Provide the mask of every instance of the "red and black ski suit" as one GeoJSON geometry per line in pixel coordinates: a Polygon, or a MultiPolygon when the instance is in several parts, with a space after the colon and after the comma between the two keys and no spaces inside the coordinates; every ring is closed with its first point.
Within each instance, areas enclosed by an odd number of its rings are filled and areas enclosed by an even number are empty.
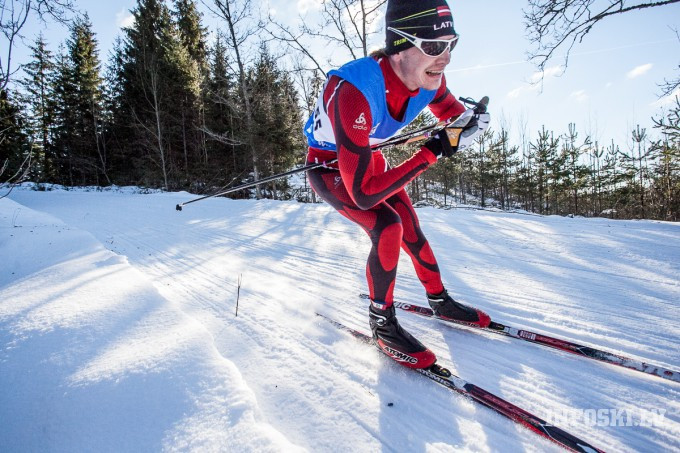
{"type": "MultiPolygon", "coordinates": [[[[348,219],[360,225],[370,237],[372,245],[367,264],[366,273],[371,299],[389,304],[393,303],[393,294],[400,248],[404,249],[411,258],[418,277],[429,294],[440,294],[444,289],[436,259],[420,227],[418,218],[404,187],[436,161],[436,156],[424,146],[409,159],[394,168],[388,168],[382,152],[372,150],[369,143],[370,127],[358,128],[354,126],[362,114],[368,126],[372,124],[370,106],[364,95],[353,85],[345,81],[338,86],[341,80],[337,75],[332,75],[326,86],[322,97],[334,132],[336,151],[326,151],[310,147],[307,159],[308,163],[329,161],[337,156],[338,162],[331,168],[319,168],[309,172],[310,184],[318,195],[348,219]]],[[[393,70],[387,58],[377,60],[384,76],[388,110],[394,119],[401,120],[410,99],[419,93],[409,91],[393,70]]],[[[464,113],[465,108],[447,89],[444,77],[442,83],[428,107],[439,120],[446,120],[464,113]]]]}

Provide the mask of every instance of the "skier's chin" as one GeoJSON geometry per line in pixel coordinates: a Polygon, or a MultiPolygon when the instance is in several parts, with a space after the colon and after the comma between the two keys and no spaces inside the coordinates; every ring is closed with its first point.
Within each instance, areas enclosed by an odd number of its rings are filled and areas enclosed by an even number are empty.
{"type": "Polygon", "coordinates": [[[433,74],[429,72],[425,72],[425,73],[422,79],[423,83],[422,87],[426,90],[434,90],[438,89],[441,84],[442,78],[442,73],[437,73],[433,74]]]}

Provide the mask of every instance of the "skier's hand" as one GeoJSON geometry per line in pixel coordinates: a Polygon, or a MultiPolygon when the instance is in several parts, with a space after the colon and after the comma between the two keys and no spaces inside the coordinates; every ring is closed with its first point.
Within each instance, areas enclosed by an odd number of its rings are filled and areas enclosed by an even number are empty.
{"type": "Polygon", "coordinates": [[[423,146],[432,152],[438,159],[444,157],[451,157],[455,152],[452,146],[454,142],[453,137],[450,137],[447,131],[447,127],[438,131],[430,138],[425,142],[423,146]]]}
{"type": "Polygon", "coordinates": [[[457,144],[457,151],[461,151],[472,145],[477,138],[487,129],[490,121],[490,114],[485,112],[483,113],[476,113],[476,111],[472,109],[468,109],[450,126],[448,128],[454,129],[462,127],[457,144]],[[457,125],[458,121],[459,123],[467,113],[464,126],[457,125]]]}
{"type": "Polygon", "coordinates": [[[470,146],[475,140],[480,135],[488,128],[490,117],[489,113],[476,113],[474,109],[468,109],[462,114],[450,125],[436,133],[424,143],[424,146],[432,152],[438,159],[442,157],[450,157],[455,153],[463,150],[470,146]]]}

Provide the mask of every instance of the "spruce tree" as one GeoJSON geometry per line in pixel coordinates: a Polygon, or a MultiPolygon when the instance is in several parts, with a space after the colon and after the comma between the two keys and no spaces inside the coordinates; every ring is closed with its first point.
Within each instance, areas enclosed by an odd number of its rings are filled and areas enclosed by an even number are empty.
{"type": "MultiPolygon", "coordinates": [[[[260,58],[250,72],[247,83],[251,88],[250,92],[252,96],[250,100],[253,118],[253,142],[263,174],[267,173],[274,174],[290,168],[297,159],[302,157],[303,153],[302,137],[300,131],[302,127],[302,122],[297,93],[289,76],[278,67],[275,59],[264,45],[260,48],[260,58]]],[[[272,185],[272,196],[277,199],[279,190],[286,190],[280,181],[272,185]]]]}
{"type": "Polygon", "coordinates": [[[78,163],[73,151],[71,132],[76,130],[76,112],[72,107],[76,106],[77,89],[73,77],[74,73],[66,50],[62,44],[56,56],[54,77],[52,81],[54,96],[54,157],[53,164],[56,183],[72,186],[76,184],[78,163]]]}
{"type": "Polygon", "coordinates": [[[89,17],[86,15],[75,20],[71,30],[71,34],[58,58],[53,85],[55,104],[55,145],[60,183],[71,185],[110,184],[107,167],[107,156],[101,138],[103,110],[103,97],[97,43],[89,17]]]}
{"type": "Polygon", "coordinates": [[[174,149],[170,131],[173,119],[170,111],[173,100],[170,96],[170,86],[169,79],[171,75],[167,55],[169,31],[172,27],[170,13],[163,3],[157,0],[138,0],[137,6],[133,11],[135,22],[133,27],[125,29],[124,60],[122,71],[125,111],[130,129],[127,135],[130,140],[125,145],[125,150],[132,165],[133,177],[140,183],[153,186],[159,183],[164,188],[169,189],[171,173],[175,163],[171,153],[174,149]]]}
{"type": "Polygon", "coordinates": [[[588,167],[581,162],[581,158],[591,145],[590,137],[586,137],[582,144],[577,145],[578,134],[574,123],[570,123],[568,127],[568,132],[565,138],[565,164],[567,168],[565,170],[565,190],[570,193],[565,195],[570,196],[571,213],[575,215],[579,213],[579,195],[585,188],[590,175],[590,171],[588,167]]]}
{"type": "Polygon", "coordinates": [[[239,98],[235,82],[229,70],[229,63],[227,49],[224,44],[224,36],[218,33],[211,55],[208,80],[204,93],[205,113],[205,121],[202,129],[206,136],[206,146],[212,169],[211,175],[217,184],[223,185],[240,176],[247,166],[247,149],[243,146],[244,141],[236,136],[236,131],[242,129],[243,121],[239,106],[239,98]]]}
{"type": "Polygon", "coordinates": [[[28,174],[31,156],[27,145],[28,140],[23,131],[24,123],[19,105],[9,95],[7,90],[0,90],[0,182],[21,182],[22,176],[28,174]]]}
{"type": "Polygon", "coordinates": [[[666,117],[659,120],[654,119],[655,127],[662,133],[662,137],[658,144],[659,154],[659,159],[654,168],[655,180],[654,185],[659,198],[658,219],[677,221],[680,217],[680,100],[676,99],[676,103],[670,109],[666,117]]]}
{"type": "Polygon", "coordinates": [[[52,81],[54,77],[55,66],[52,54],[47,47],[47,43],[41,32],[36,39],[35,43],[29,47],[31,51],[31,61],[24,66],[25,77],[19,80],[19,85],[22,89],[21,99],[26,115],[26,131],[33,145],[33,165],[31,171],[31,177],[37,182],[46,182],[51,181],[55,178],[54,167],[55,156],[52,140],[52,134],[54,127],[54,95],[52,81]]]}
{"type": "Polygon", "coordinates": [[[207,28],[201,25],[201,20],[202,14],[197,10],[196,3],[192,0],[174,0],[174,14],[179,33],[181,43],[188,52],[190,57],[199,67],[202,73],[207,72],[208,65],[207,34],[207,28]]]}
{"type": "Polygon", "coordinates": [[[173,22],[170,10],[160,0],[138,0],[137,6],[133,11],[135,22],[134,26],[125,30],[125,40],[123,48],[123,67],[121,76],[125,108],[122,116],[129,116],[130,122],[129,141],[126,146],[130,161],[134,162],[140,182],[152,185],[160,184],[165,188],[188,186],[191,182],[195,164],[204,153],[201,148],[202,140],[198,132],[200,127],[201,93],[202,76],[199,63],[195,61],[182,40],[188,35],[173,22]]]}
{"type": "Polygon", "coordinates": [[[75,109],[75,123],[76,129],[69,134],[73,153],[82,167],[78,169],[81,176],[82,183],[101,185],[105,183],[111,184],[107,171],[107,157],[101,137],[103,103],[102,80],[100,74],[101,65],[98,54],[97,42],[88,15],[84,16],[76,20],[72,29],[72,34],[67,44],[71,63],[72,79],[75,89],[75,96],[72,101],[73,105],[68,107],[75,109]]]}
{"type": "Polygon", "coordinates": [[[128,136],[129,131],[128,123],[122,122],[129,118],[126,112],[123,85],[123,63],[124,59],[122,39],[118,36],[115,41],[105,66],[102,89],[103,101],[101,140],[101,144],[107,154],[108,172],[112,180],[121,183],[126,184],[131,182],[129,169],[130,163],[125,157],[125,145],[131,141],[128,136]]]}

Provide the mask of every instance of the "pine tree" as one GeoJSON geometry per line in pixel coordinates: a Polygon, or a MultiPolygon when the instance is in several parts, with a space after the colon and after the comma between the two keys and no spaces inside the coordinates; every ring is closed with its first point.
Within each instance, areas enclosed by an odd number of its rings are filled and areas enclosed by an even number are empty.
{"type": "Polygon", "coordinates": [[[587,150],[590,145],[590,137],[587,137],[582,144],[577,145],[578,134],[574,123],[570,123],[568,127],[568,132],[565,138],[564,149],[564,160],[567,167],[564,172],[565,190],[571,193],[571,201],[573,201],[572,209],[570,209],[571,213],[575,215],[579,213],[579,194],[585,187],[589,174],[589,168],[580,162],[581,157],[587,150]]]}
{"type": "Polygon", "coordinates": [[[662,138],[657,145],[659,153],[659,159],[653,170],[655,177],[654,186],[659,198],[658,219],[677,221],[680,217],[680,100],[676,99],[676,103],[669,111],[665,119],[654,120],[655,127],[661,131],[662,138]]]}
{"type": "MultiPolygon", "coordinates": [[[[245,125],[241,136],[250,154],[251,167],[253,180],[259,180],[261,169],[258,153],[255,144],[255,122],[251,103],[252,95],[252,87],[249,86],[247,44],[249,37],[256,35],[260,27],[252,23],[251,8],[252,4],[251,0],[213,0],[216,14],[225,22],[227,30],[226,37],[226,43],[231,52],[236,69],[236,77],[241,106],[241,112],[245,125]]],[[[261,198],[261,187],[258,183],[255,187],[256,198],[261,198]]]]}
{"type": "Polygon", "coordinates": [[[647,209],[645,195],[649,173],[647,162],[648,158],[653,158],[653,154],[655,150],[654,146],[647,147],[647,142],[648,138],[646,128],[641,128],[638,124],[632,132],[633,146],[629,153],[620,152],[621,165],[624,171],[625,181],[624,195],[626,196],[627,204],[632,214],[640,218],[645,218],[647,209]]]}
{"type": "Polygon", "coordinates": [[[558,154],[559,140],[554,138],[554,134],[542,127],[538,137],[536,143],[531,145],[535,152],[535,156],[536,170],[535,174],[539,208],[539,213],[550,212],[551,206],[551,201],[557,203],[556,196],[557,186],[559,182],[560,174],[560,167],[558,154]]]}
{"type": "Polygon", "coordinates": [[[54,97],[52,81],[54,77],[55,67],[52,54],[47,47],[47,44],[41,32],[36,39],[35,43],[29,47],[32,53],[30,62],[24,66],[25,77],[19,81],[22,91],[21,100],[26,113],[26,130],[33,145],[33,165],[30,176],[37,182],[46,182],[51,180],[55,177],[53,166],[55,157],[52,139],[52,132],[54,128],[54,97]]]}
{"type": "Polygon", "coordinates": [[[31,156],[27,138],[23,131],[24,123],[19,105],[10,98],[7,90],[0,90],[0,182],[10,182],[15,183],[21,181],[22,177],[28,173],[31,156]]]}
{"type": "MultiPolygon", "coordinates": [[[[266,173],[273,174],[289,169],[298,158],[302,157],[303,147],[301,134],[302,122],[297,93],[290,78],[277,66],[276,61],[263,44],[260,50],[260,58],[249,73],[248,82],[252,96],[250,100],[253,118],[253,144],[258,154],[261,169],[266,173]]],[[[273,185],[272,196],[277,199],[279,190],[286,187],[278,187],[275,181],[273,185]]]]}
{"type": "Polygon", "coordinates": [[[475,185],[477,189],[475,195],[480,196],[480,203],[481,207],[486,207],[486,201],[489,196],[489,193],[494,186],[494,181],[497,177],[496,167],[493,164],[492,154],[494,153],[492,141],[492,136],[493,132],[487,129],[478,139],[478,146],[469,148],[466,152],[470,155],[474,170],[473,176],[475,185]]]}
{"type": "Polygon", "coordinates": [[[70,131],[69,135],[73,153],[82,166],[79,170],[82,183],[100,185],[105,182],[111,184],[107,171],[107,157],[101,137],[103,102],[102,81],[100,74],[101,65],[98,54],[97,43],[89,17],[85,15],[75,21],[70,39],[67,44],[71,63],[72,79],[75,89],[75,96],[68,108],[74,109],[75,117],[75,130],[70,131]]]}
{"type": "Polygon", "coordinates": [[[497,182],[497,198],[500,199],[502,209],[510,208],[511,190],[511,178],[520,162],[517,156],[519,149],[517,146],[510,146],[509,141],[509,135],[508,131],[505,127],[501,127],[500,131],[493,142],[492,147],[495,151],[494,160],[494,165],[496,169],[498,181],[497,182]]]}
{"type": "Polygon", "coordinates": [[[202,73],[206,73],[208,68],[207,33],[207,28],[201,25],[201,14],[197,9],[194,0],[174,0],[175,9],[174,14],[179,33],[181,43],[188,52],[190,57],[199,67],[202,73]]]}
{"type": "Polygon", "coordinates": [[[70,185],[111,184],[107,168],[107,156],[101,138],[102,129],[103,101],[102,84],[96,38],[89,17],[86,15],[75,20],[65,49],[61,50],[57,61],[53,88],[55,96],[55,142],[60,182],[70,185]]]}
{"type": "Polygon", "coordinates": [[[181,141],[186,184],[190,184],[196,178],[203,178],[205,169],[208,165],[205,144],[205,138],[202,132],[202,126],[205,122],[204,115],[203,94],[208,73],[208,66],[206,36],[206,30],[201,24],[201,15],[198,11],[193,0],[174,0],[175,9],[173,13],[175,20],[174,28],[176,36],[172,36],[169,57],[175,76],[172,96],[178,100],[179,111],[175,114],[179,123],[177,139],[181,141]]]}
{"type": "Polygon", "coordinates": [[[603,185],[602,170],[602,158],[604,154],[605,148],[600,146],[596,140],[593,146],[589,148],[590,153],[591,167],[590,172],[591,204],[593,213],[598,216],[602,211],[602,189],[603,185]]]}
{"type": "Polygon", "coordinates": [[[239,109],[239,98],[234,80],[230,73],[227,49],[224,45],[224,36],[218,34],[213,48],[207,87],[204,93],[205,113],[205,120],[202,128],[206,135],[207,143],[207,152],[211,158],[206,162],[212,170],[211,177],[221,185],[225,184],[240,176],[247,166],[246,155],[242,140],[236,137],[236,131],[242,129],[242,119],[239,109]]]}
{"type": "MultiPolygon", "coordinates": [[[[185,187],[191,183],[195,165],[205,154],[201,133],[201,87],[204,77],[199,68],[206,66],[205,61],[198,63],[184,43],[189,37],[189,21],[183,15],[178,13],[184,28],[173,22],[170,10],[160,0],[138,0],[137,6],[133,11],[135,22],[134,26],[125,30],[125,39],[123,47],[121,80],[123,92],[124,108],[120,116],[129,118],[130,129],[125,147],[132,163],[132,174],[147,184],[155,184],[159,181],[164,188],[185,187]]],[[[191,2],[178,2],[186,6],[191,13],[191,2]]],[[[202,30],[200,23],[196,23],[197,30],[202,30]]],[[[117,118],[116,123],[123,124],[117,118]]]]}
{"type": "Polygon", "coordinates": [[[104,80],[102,93],[103,97],[102,127],[101,142],[108,156],[108,167],[111,179],[124,184],[132,183],[129,168],[130,163],[126,158],[125,145],[132,141],[129,135],[130,130],[128,126],[129,122],[124,95],[123,63],[124,59],[122,39],[118,36],[109,55],[104,74],[104,80]]]}
{"type": "Polygon", "coordinates": [[[77,97],[75,81],[73,79],[73,70],[66,50],[62,44],[56,56],[54,77],[51,82],[53,87],[54,97],[54,157],[53,164],[56,183],[71,186],[75,185],[77,162],[71,144],[70,132],[76,130],[76,111],[70,107],[75,106],[77,97]]]}
{"type": "Polygon", "coordinates": [[[125,29],[125,37],[122,74],[125,109],[124,115],[129,118],[127,123],[131,129],[127,135],[130,141],[124,145],[132,165],[133,177],[138,177],[140,182],[153,186],[160,180],[162,186],[167,190],[170,186],[170,179],[175,163],[171,152],[174,148],[171,137],[172,116],[171,111],[172,103],[177,100],[170,97],[170,91],[172,72],[167,57],[168,39],[171,35],[172,24],[169,11],[160,0],[138,0],[137,6],[133,11],[135,22],[133,27],[125,29]]]}

